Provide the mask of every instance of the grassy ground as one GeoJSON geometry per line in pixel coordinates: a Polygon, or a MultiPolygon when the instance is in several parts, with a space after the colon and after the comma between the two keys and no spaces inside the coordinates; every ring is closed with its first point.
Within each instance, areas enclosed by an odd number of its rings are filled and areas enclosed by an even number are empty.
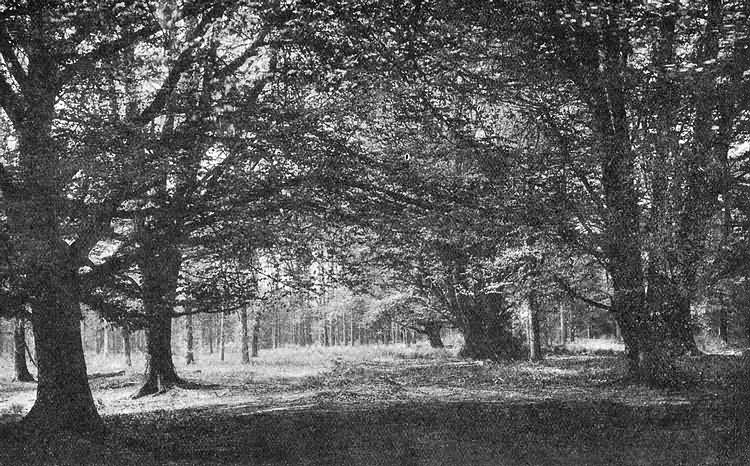
{"type": "MultiPolygon", "coordinates": [[[[436,351],[422,345],[379,347],[283,349],[265,352],[249,366],[239,365],[237,354],[228,354],[224,363],[214,356],[200,355],[197,365],[177,368],[186,379],[202,384],[202,388],[190,390],[176,389],[164,394],[132,400],[140,375],[134,370],[124,371],[118,358],[89,358],[92,389],[109,430],[106,440],[98,443],[72,437],[52,440],[12,436],[13,424],[6,424],[0,464],[175,464],[312,464],[411,465],[434,464],[551,465],[750,464],[750,450],[742,428],[749,404],[730,385],[740,367],[738,357],[726,356],[691,366],[703,375],[698,386],[670,391],[649,389],[623,381],[625,367],[615,342],[580,342],[540,363],[497,363],[465,361],[450,351],[436,351]]],[[[33,403],[34,384],[13,384],[0,367],[0,422],[8,423],[20,417],[33,403]]]]}

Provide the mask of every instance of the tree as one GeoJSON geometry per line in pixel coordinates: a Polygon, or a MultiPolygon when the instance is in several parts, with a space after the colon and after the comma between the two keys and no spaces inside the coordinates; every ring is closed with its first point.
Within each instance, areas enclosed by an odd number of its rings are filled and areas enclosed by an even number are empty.
{"type": "MultiPolygon", "coordinates": [[[[727,32],[745,23],[744,5],[715,1],[704,4],[672,2],[641,3],[637,9],[622,2],[606,6],[590,1],[581,9],[571,10],[551,2],[538,2],[538,10],[528,12],[523,31],[536,28],[539,33],[532,40],[553,78],[562,78],[573,85],[574,102],[583,109],[593,145],[574,136],[571,127],[563,127],[558,144],[587,144],[599,160],[599,192],[591,191],[600,209],[603,228],[599,245],[613,285],[612,308],[627,344],[632,372],[644,380],[661,385],[675,382],[674,357],[695,350],[690,321],[691,304],[695,299],[700,270],[711,252],[709,238],[722,195],[726,196],[726,152],[740,134],[738,117],[746,104],[738,95],[747,83],[742,75],[749,62],[747,37],[727,32]],[[639,167],[646,167],[646,186],[639,187],[639,167]],[[641,191],[650,193],[644,203],[641,191]]],[[[557,122],[566,118],[557,113],[557,122]]]]}
{"type": "Polygon", "coordinates": [[[123,160],[113,155],[128,152],[116,146],[115,141],[129,140],[158,116],[181,77],[193,61],[208,26],[234,5],[228,2],[205,2],[187,5],[168,18],[157,19],[142,2],[112,2],[79,4],[70,3],[20,2],[4,10],[0,47],[3,58],[3,75],[0,81],[0,104],[11,122],[17,143],[16,158],[5,163],[2,174],[4,209],[13,250],[17,258],[16,268],[26,278],[22,287],[29,292],[39,369],[39,380],[36,402],[25,419],[26,424],[51,429],[67,428],[80,431],[101,431],[102,424],[94,405],[88,385],[78,322],[80,311],[76,292],[79,288],[78,269],[89,265],[89,253],[108,229],[115,210],[136,191],[151,183],[133,183],[128,162],[134,160],[128,153],[123,160]],[[96,83],[102,69],[121,60],[137,43],[146,44],[153,38],[165,38],[181,16],[186,24],[194,17],[195,25],[185,36],[187,44],[169,65],[157,90],[146,97],[144,106],[130,116],[125,124],[111,124],[102,112],[95,118],[81,120],[85,136],[74,140],[97,143],[92,146],[75,143],[64,124],[66,111],[57,103],[64,102],[71,111],[81,103],[70,99],[82,91],[81,85],[96,83]],[[107,132],[111,137],[97,139],[107,132]]]}
{"type": "MultiPolygon", "coordinates": [[[[472,144],[511,158],[530,146],[529,140],[507,131],[508,115],[522,119],[547,149],[541,154],[557,174],[546,187],[534,186],[533,194],[543,194],[563,208],[554,216],[555,205],[534,196],[532,204],[520,198],[516,206],[526,206],[531,218],[517,217],[520,224],[538,227],[559,224],[559,240],[599,259],[607,269],[613,288],[611,307],[626,342],[632,374],[653,384],[670,384],[676,380],[674,358],[695,352],[689,311],[713,257],[711,234],[722,203],[726,204],[731,178],[727,174],[728,149],[744,141],[746,103],[748,35],[734,32],[747,29],[747,6],[739,2],[583,2],[563,4],[554,1],[506,2],[479,5],[461,1],[431,5],[409,3],[408,14],[392,15],[376,7],[348,4],[340,8],[353,10],[345,31],[359,33],[355,47],[371,51],[373,68],[387,63],[400,87],[391,95],[401,96],[407,117],[424,114],[439,122],[432,134],[442,135],[440,125],[453,130],[445,139],[469,142],[471,133],[481,142],[472,144]],[[373,30],[384,25],[390,31],[379,52],[368,48],[373,30]],[[430,92],[408,96],[414,82],[426,87],[430,92]],[[461,99],[449,99],[440,91],[453,88],[461,99]],[[458,103],[472,107],[479,119],[461,111],[458,103]]],[[[511,193],[527,184],[505,176],[511,193]]],[[[533,178],[544,179],[543,171],[531,170],[533,178]]]]}

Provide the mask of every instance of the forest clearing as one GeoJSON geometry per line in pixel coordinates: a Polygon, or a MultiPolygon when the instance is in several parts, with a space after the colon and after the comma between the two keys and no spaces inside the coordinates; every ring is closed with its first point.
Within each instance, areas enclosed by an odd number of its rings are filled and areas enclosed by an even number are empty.
{"type": "Polygon", "coordinates": [[[478,464],[705,465],[749,464],[750,414],[750,1],[744,0],[123,0],[0,0],[0,464],[478,464]]]}
{"type": "Polygon", "coordinates": [[[196,386],[132,400],[140,378],[139,371],[122,370],[122,361],[91,357],[91,390],[108,429],[105,439],[87,440],[74,436],[41,442],[8,431],[6,423],[23,415],[34,401],[34,384],[12,384],[7,376],[0,378],[0,420],[5,426],[0,464],[90,464],[189,465],[193,464],[482,465],[576,465],[597,464],[620,465],[684,464],[718,465],[747,464],[750,447],[737,430],[738,406],[732,380],[741,376],[738,355],[726,354],[722,370],[706,376],[699,385],[684,389],[662,390],[647,388],[627,382],[621,345],[609,340],[584,340],[570,346],[570,353],[550,356],[542,362],[498,363],[457,358],[453,350],[433,350],[425,344],[327,348],[283,348],[265,351],[249,365],[238,365],[239,354],[228,353],[224,363],[216,355],[201,355],[195,365],[179,367],[181,374],[196,386]]]}

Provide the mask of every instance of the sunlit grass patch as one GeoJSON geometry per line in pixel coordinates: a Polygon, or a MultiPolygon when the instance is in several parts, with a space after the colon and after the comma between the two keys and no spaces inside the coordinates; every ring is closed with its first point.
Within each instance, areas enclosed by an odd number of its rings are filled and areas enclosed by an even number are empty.
{"type": "Polygon", "coordinates": [[[589,339],[579,338],[574,341],[566,343],[564,348],[569,352],[575,354],[610,354],[621,353],[625,351],[624,343],[615,339],[589,339]]]}

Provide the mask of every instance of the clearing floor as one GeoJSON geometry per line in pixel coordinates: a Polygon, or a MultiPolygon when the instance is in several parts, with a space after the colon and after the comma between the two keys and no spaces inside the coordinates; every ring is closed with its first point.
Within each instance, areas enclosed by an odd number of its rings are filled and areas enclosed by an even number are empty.
{"type": "Polygon", "coordinates": [[[652,390],[624,381],[624,363],[620,355],[570,354],[550,356],[540,363],[497,363],[468,361],[457,357],[452,351],[437,351],[418,345],[347,348],[288,348],[265,352],[249,365],[240,365],[234,353],[221,362],[214,355],[201,355],[197,365],[178,367],[181,374],[199,388],[171,390],[158,395],[132,400],[140,376],[136,370],[121,368],[118,359],[89,357],[92,390],[109,432],[104,440],[92,441],[72,436],[52,439],[19,433],[15,422],[34,402],[34,384],[18,384],[0,376],[1,464],[201,465],[205,464],[404,465],[750,465],[748,441],[748,398],[729,381],[736,380],[737,366],[729,356],[709,361],[700,371],[706,375],[698,385],[670,390],[652,390]]]}

